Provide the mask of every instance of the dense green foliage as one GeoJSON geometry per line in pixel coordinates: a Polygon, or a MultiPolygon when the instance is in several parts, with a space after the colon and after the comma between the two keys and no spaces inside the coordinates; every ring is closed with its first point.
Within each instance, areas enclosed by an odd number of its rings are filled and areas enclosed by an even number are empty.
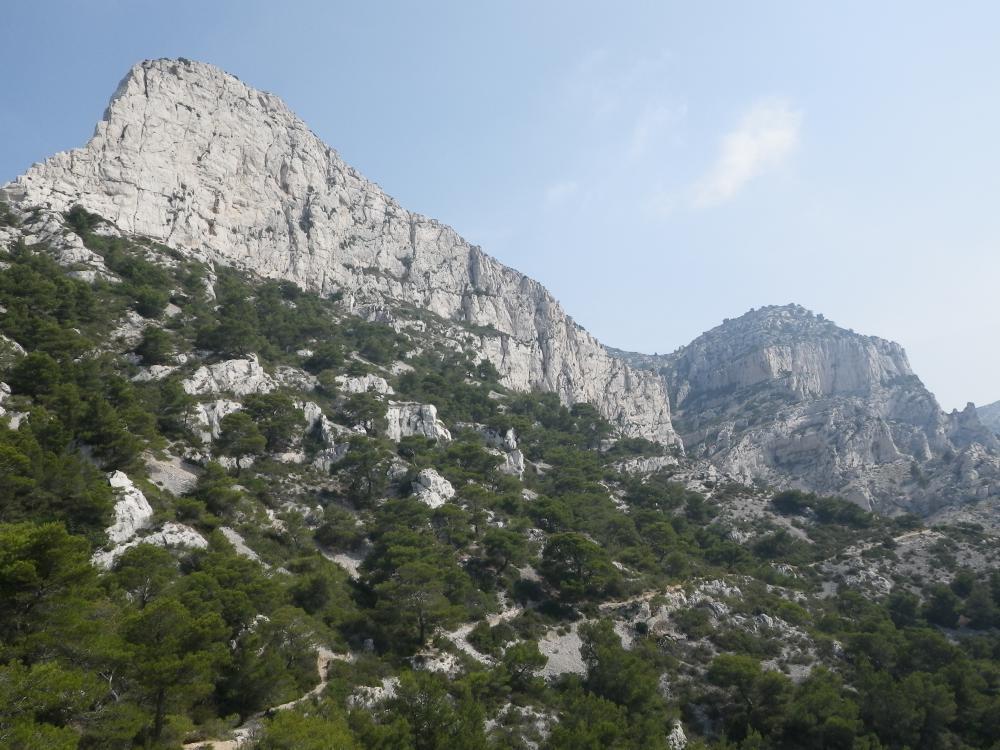
{"type": "Polygon", "coordinates": [[[682,719],[693,748],[1000,748],[1000,573],[959,566],[955,551],[962,539],[985,543],[976,528],[953,528],[935,546],[941,581],[899,577],[890,596],[861,595],[848,584],[829,590],[825,565],[855,545],[861,559],[892,559],[897,539],[920,526],[913,518],[882,519],[841,500],[792,491],[769,496],[738,485],[695,485],[668,470],[646,476],[622,474],[620,461],[665,454],[661,446],[622,437],[589,405],[564,406],[553,394],[507,392],[495,368],[444,343],[452,325],[412,310],[419,327],[376,325],[345,314],[336,299],[198,264],[153,243],[110,236],[100,218],[75,207],[65,218],[115,277],[90,283],[73,278],[40,248],[10,247],[0,269],[0,332],[28,352],[0,363],[0,379],[11,386],[0,433],[0,748],[177,748],[184,742],[221,737],[268,708],[303,697],[293,708],[262,715],[254,746],[263,750],[326,748],[545,748],[665,748],[675,720],[682,719]],[[154,526],[178,522],[207,540],[204,548],[139,544],[120,550],[106,572],[91,563],[93,553],[111,548],[104,536],[115,500],[106,472],[124,470],[155,508],[154,526]],[[454,435],[450,442],[411,435],[394,444],[385,437],[386,396],[340,392],[346,379],[366,374],[386,378],[399,400],[434,404],[454,435]],[[263,394],[191,396],[182,384],[198,367],[254,353],[272,376],[287,367],[300,375],[263,394]],[[543,680],[542,639],[579,639],[580,669],[543,680]],[[431,467],[453,485],[455,497],[433,508],[411,493],[419,471],[431,467]],[[155,461],[196,461],[196,479],[174,493],[150,481],[155,461]],[[764,509],[744,537],[734,535],[733,508],[751,499],[764,509]],[[223,398],[240,402],[210,430],[193,408],[223,398]],[[501,442],[513,435],[528,464],[522,477],[505,471],[501,442]],[[250,558],[230,541],[236,528],[260,560],[250,558]],[[305,401],[329,423],[305,425],[305,401]],[[316,692],[317,650],[330,662],[316,692]],[[354,579],[341,566],[356,562],[354,579]]]}

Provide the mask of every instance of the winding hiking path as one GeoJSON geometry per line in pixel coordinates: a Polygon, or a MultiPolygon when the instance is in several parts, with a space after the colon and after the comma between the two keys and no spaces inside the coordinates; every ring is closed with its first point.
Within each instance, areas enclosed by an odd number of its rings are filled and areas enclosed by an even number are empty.
{"type": "Polygon", "coordinates": [[[290,709],[320,694],[328,684],[327,672],[329,664],[335,660],[350,661],[354,657],[350,654],[338,654],[321,645],[317,650],[316,664],[319,681],[317,685],[298,698],[289,702],[271,707],[255,714],[233,731],[233,738],[224,740],[204,740],[183,744],[184,750],[237,750],[245,743],[251,739],[256,730],[260,728],[262,718],[271,713],[290,709]]]}

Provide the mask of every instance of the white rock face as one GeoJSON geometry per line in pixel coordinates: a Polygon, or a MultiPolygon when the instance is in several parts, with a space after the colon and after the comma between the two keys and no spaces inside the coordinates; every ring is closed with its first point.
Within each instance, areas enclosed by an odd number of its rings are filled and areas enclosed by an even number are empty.
{"type": "Polygon", "coordinates": [[[137,346],[142,339],[144,330],[146,326],[146,320],[135,312],[130,310],[126,312],[125,316],[120,320],[118,326],[111,332],[111,338],[118,341],[124,346],[131,349],[137,346]]]}
{"type": "Polygon", "coordinates": [[[185,525],[174,522],[167,522],[158,531],[141,538],[135,538],[125,543],[117,545],[109,551],[96,553],[92,558],[92,562],[95,566],[105,569],[111,569],[118,557],[127,550],[140,544],[151,544],[168,549],[204,549],[208,547],[208,541],[194,529],[185,525]]]}
{"type": "Polygon", "coordinates": [[[418,435],[439,441],[451,441],[451,433],[437,417],[436,407],[430,404],[422,404],[411,402],[389,402],[386,415],[387,425],[386,434],[388,438],[398,443],[403,437],[418,435]]]}
{"type": "Polygon", "coordinates": [[[279,365],[276,369],[274,380],[277,385],[305,391],[310,391],[315,389],[318,382],[316,377],[300,369],[284,365],[279,365]]]}
{"type": "MultiPolygon", "coordinates": [[[[64,265],[85,269],[73,273],[74,277],[93,282],[97,278],[116,278],[106,269],[102,257],[85,247],[81,238],[75,233],[66,231],[62,217],[57,213],[50,211],[42,211],[37,213],[27,214],[21,213],[22,226],[18,229],[8,228],[0,228],[0,243],[6,245],[9,241],[22,237],[28,246],[43,242],[54,251],[57,261],[64,265]]],[[[0,189],[0,199],[2,199],[2,189],[0,189]]]]}
{"type": "Polygon", "coordinates": [[[487,446],[505,451],[513,451],[518,449],[518,444],[515,431],[511,427],[504,432],[497,431],[484,426],[477,426],[487,446]]]}
{"type": "Polygon", "coordinates": [[[523,476],[526,464],[524,454],[518,448],[517,449],[504,453],[504,464],[499,468],[502,472],[519,478],[523,476]]]}
{"type": "Polygon", "coordinates": [[[384,378],[371,374],[367,374],[360,377],[352,377],[344,375],[340,375],[335,378],[338,389],[341,393],[349,394],[364,393],[370,391],[382,395],[391,395],[395,392],[384,378]]]}
{"type": "Polygon", "coordinates": [[[433,509],[441,506],[454,497],[456,492],[452,484],[432,468],[426,468],[419,473],[413,483],[414,495],[421,501],[433,509]]]}
{"type": "Polygon", "coordinates": [[[977,420],[975,407],[947,415],[912,371],[902,347],[893,342],[848,331],[796,305],[762,308],[720,325],[668,356],[627,355],[631,363],[663,370],[673,396],[674,417],[689,455],[711,461],[740,482],[762,479],[775,486],[793,486],[846,497],[866,507],[881,510],[929,510],[944,497],[958,501],[1000,495],[1000,473],[963,477],[949,456],[964,454],[977,444],[994,455],[999,441],[977,420]],[[923,476],[910,475],[915,464],[923,476]]]}
{"type": "Polygon", "coordinates": [[[313,465],[324,470],[328,471],[331,466],[346,455],[348,447],[347,439],[341,442],[337,439],[345,430],[340,426],[332,422],[323,412],[320,406],[314,402],[303,402],[300,406],[303,412],[307,431],[315,431],[322,442],[323,447],[313,461],[313,465]]]}
{"type": "Polygon", "coordinates": [[[277,383],[268,375],[260,364],[256,355],[250,355],[245,359],[228,360],[201,367],[189,378],[183,381],[182,386],[189,395],[213,395],[226,393],[238,396],[269,393],[277,387],[277,383]]]}
{"type": "Polygon", "coordinates": [[[241,403],[223,398],[218,400],[196,404],[192,411],[195,429],[199,432],[200,439],[206,444],[219,437],[221,429],[221,421],[224,417],[241,409],[241,403]]]}
{"type": "Polygon", "coordinates": [[[115,492],[117,498],[114,507],[115,523],[106,529],[108,539],[115,544],[121,544],[134,538],[139,530],[145,528],[153,517],[153,510],[143,493],[132,482],[127,475],[120,471],[115,471],[109,475],[109,483],[115,492]]]}
{"type": "Polygon", "coordinates": [[[670,750],[685,750],[688,743],[687,737],[679,720],[674,720],[670,732],[667,737],[667,745],[670,750]]]}
{"type": "Polygon", "coordinates": [[[304,420],[308,430],[316,430],[325,445],[332,447],[335,441],[336,432],[334,423],[327,417],[320,406],[314,402],[299,402],[295,405],[303,410],[304,420]]]}
{"type": "Polygon", "coordinates": [[[1000,435],[1000,401],[999,401],[977,408],[977,414],[981,423],[999,435],[1000,435]]]}
{"type": "Polygon", "coordinates": [[[590,401],[628,434],[676,443],[665,386],[657,375],[636,370],[609,355],[593,337],[571,320],[543,286],[488,256],[450,228],[406,210],[344,162],[276,97],[253,89],[215,67],[183,60],[155,60],[137,64],[120,84],[90,142],[84,148],[54,156],[0,190],[7,202],[61,212],[78,203],[106,218],[123,231],[147,235],[170,246],[274,278],[284,278],[325,293],[340,291],[353,303],[404,303],[427,309],[441,316],[496,331],[483,335],[479,349],[500,370],[506,385],[522,391],[534,387],[557,393],[564,402],[590,401]]]}
{"type": "Polygon", "coordinates": [[[487,428],[483,433],[487,445],[495,449],[502,454],[504,462],[498,469],[502,472],[519,478],[523,476],[525,469],[525,457],[519,448],[515,431],[511,428],[502,433],[487,428]]]}
{"type": "Polygon", "coordinates": [[[236,530],[229,527],[220,527],[219,529],[222,534],[233,547],[237,554],[253,561],[261,563],[259,556],[246,543],[243,537],[236,530]]]}
{"type": "Polygon", "coordinates": [[[526,463],[524,455],[519,449],[515,431],[511,428],[501,432],[479,423],[459,423],[454,426],[460,429],[473,430],[481,435],[488,450],[502,459],[502,463],[498,467],[499,471],[520,478],[524,475],[526,463]]]}
{"type": "Polygon", "coordinates": [[[800,398],[817,398],[837,394],[868,393],[892,381],[914,377],[905,353],[900,344],[875,337],[863,336],[838,328],[835,324],[796,306],[762,308],[717,327],[690,343],[675,360],[676,377],[681,388],[674,397],[678,406],[702,392],[723,391],[763,384],[780,387],[800,398]]]}
{"type": "Polygon", "coordinates": [[[616,468],[621,471],[627,473],[639,474],[652,473],[678,466],[679,462],[677,458],[672,456],[644,456],[624,460],[616,464],[616,468]]]}
{"type": "Polygon", "coordinates": [[[199,532],[188,526],[173,522],[168,522],[157,532],[142,539],[142,543],[150,543],[167,548],[204,549],[208,547],[208,542],[199,532]]]}

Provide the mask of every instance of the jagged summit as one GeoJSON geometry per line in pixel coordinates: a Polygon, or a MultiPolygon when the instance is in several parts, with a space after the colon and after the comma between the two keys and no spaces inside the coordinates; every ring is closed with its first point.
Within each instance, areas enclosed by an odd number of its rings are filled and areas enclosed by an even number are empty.
{"type": "Polygon", "coordinates": [[[718,326],[705,333],[703,337],[709,336],[717,332],[736,333],[750,336],[747,342],[749,346],[757,345],[762,341],[777,342],[814,337],[858,336],[875,341],[880,341],[895,347],[899,345],[874,336],[864,336],[851,330],[842,328],[822,314],[816,313],[799,304],[791,303],[783,305],[770,305],[752,309],[737,318],[726,319],[718,326]]]}
{"type": "Polygon", "coordinates": [[[654,369],[667,379],[674,421],[690,454],[707,459],[746,481],[758,479],[844,495],[864,504],[886,510],[915,504],[926,509],[943,499],[986,497],[999,491],[996,481],[996,437],[981,425],[973,408],[947,415],[912,370],[902,346],[892,341],[847,330],[800,305],[766,306],[720,324],[669,355],[655,356],[618,353],[634,365],[654,369]],[[914,465],[925,466],[927,475],[915,484],[910,478],[914,465]]]}
{"type": "Polygon", "coordinates": [[[976,409],[979,420],[994,432],[1000,435],[1000,400],[987,405],[979,407],[976,409]]]}
{"type": "Polygon", "coordinates": [[[876,388],[915,377],[902,346],[881,338],[853,333],[798,305],[762,307],[724,322],[671,355],[668,364],[675,387],[672,394],[678,405],[691,398],[767,382],[785,389],[796,398],[809,398],[833,394],[869,393],[876,388]]]}
{"type": "MultiPolygon", "coordinates": [[[[367,305],[404,304],[426,309],[443,317],[477,327],[481,337],[476,349],[499,369],[507,385],[522,390],[537,388],[558,393],[565,402],[589,401],[626,433],[676,443],[663,380],[613,359],[594,338],[571,320],[539,282],[505,266],[465,240],[449,227],[409,211],[344,162],[274,95],[258,91],[214,66],[181,59],[139,62],[121,82],[87,146],[54,156],[0,190],[10,203],[58,215],[77,203],[111,221],[122,231],[148,236],[177,249],[268,277],[287,279],[322,293],[340,292],[357,310],[367,305]]],[[[101,262],[78,248],[73,260],[93,264],[101,262]]]]}

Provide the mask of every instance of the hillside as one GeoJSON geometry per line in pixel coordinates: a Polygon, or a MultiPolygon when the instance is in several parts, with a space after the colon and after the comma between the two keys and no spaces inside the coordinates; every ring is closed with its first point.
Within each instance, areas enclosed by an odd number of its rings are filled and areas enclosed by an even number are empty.
{"type": "MultiPolygon", "coordinates": [[[[505,384],[523,391],[536,388],[557,393],[564,403],[589,402],[628,433],[668,443],[675,441],[662,382],[612,359],[594,338],[577,326],[539,283],[499,263],[445,225],[410,212],[345,163],[275,96],[255,90],[213,66],[184,60],[154,60],[137,64],[120,84],[93,138],[84,148],[54,156],[0,190],[9,203],[59,214],[77,204],[106,218],[125,232],[138,233],[206,261],[220,261],[268,278],[283,279],[323,294],[340,293],[354,310],[400,305],[418,307],[476,328],[478,352],[497,367],[505,384]]],[[[67,259],[100,270],[102,261],[76,243],[65,249],[67,259]]]]}
{"type": "Polygon", "coordinates": [[[179,60],[142,63],[124,80],[90,146],[49,160],[4,189],[0,210],[0,632],[0,749],[208,748],[212,750],[465,749],[980,748],[1000,744],[997,655],[1000,651],[1000,532],[990,496],[954,505],[930,522],[912,513],[875,514],[841,497],[773,486],[713,452],[706,438],[757,392],[766,424],[774,405],[850,401],[859,412],[881,404],[886,435],[941,435],[904,486],[921,488],[923,466],[970,467],[958,487],[983,485],[995,455],[968,414],[942,417],[894,344],[845,332],[799,309],[773,308],[707,335],[664,364],[636,357],[637,367],[667,367],[663,374],[637,370],[607,355],[536,283],[502,266],[433,222],[407,214],[315,140],[277,101],[208,66],[179,60]],[[239,180],[217,187],[246,137],[239,180]],[[682,433],[696,436],[686,453],[670,420],[669,388],[682,433]],[[244,121],[282,123],[268,143],[244,121]],[[419,274],[393,271],[398,257],[410,257],[419,274]],[[330,167],[329,183],[294,175],[330,167]],[[299,199],[316,208],[300,226],[299,199]],[[205,196],[218,188],[218,215],[205,196]]]}

